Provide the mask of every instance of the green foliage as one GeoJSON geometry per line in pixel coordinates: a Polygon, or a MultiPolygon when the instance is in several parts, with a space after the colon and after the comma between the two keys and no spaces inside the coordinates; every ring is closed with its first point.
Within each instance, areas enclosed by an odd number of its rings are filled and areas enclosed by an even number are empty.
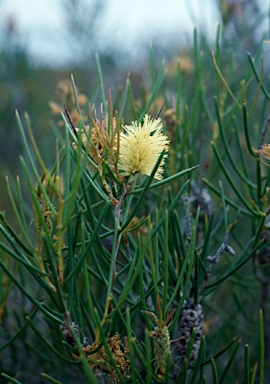
{"type": "Polygon", "coordinates": [[[75,84],[72,78],[74,102],[78,120],[75,125],[69,109],[63,113],[64,127],[53,127],[57,140],[48,167],[34,139],[28,115],[25,115],[25,127],[18,112],[16,117],[25,156],[20,158],[24,181],[7,179],[7,189],[16,221],[15,226],[4,212],[0,213],[1,282],[0,313],[2,324],[0,353],[2,378],[8,382],[40,382],[40,374],[45,382],[58,383],[64,382],[177,383],[235,382],[252,383],[258,378],[261,384],[268,379],[264,369],[267,359],[263,316],[269,316],[266,305],[269,267],[269,173],[265,163],[269,157],[265,143],[268,125],[266,106],[269,99],[267,80],[264,76],[262,57],[260,75],[251,55],[247,55],[247,70],[231,84],[233,65],[222,61],[218,29],[215,54],[201,53],[197,33],[194,34],[194,68],[190,68],[186,77],[181,68],[181,56],[175,72],[169,70],[166,76],[162,66],[157,72],[152,55],[150,62],[150,85],[137,101],[129,80],[113,101],[109,90],[107,98],[100,63],[96,56],[102,106],[98,121],[90,107],[90,118],[81,106],[75,84]],[[161,153],[150,175],[131,175],[123,178],[117,167],[121,126],[135,120],[141,121],[146,112],[161,116],[170,144],[163,181],[153,182],[155,174],[166,151],[161,153]],[[97,146],[93,134],[98,125],[107,136],[97,146]],[[28,189],[27,197],[23,193],[25,181],[28,189]],[[207,82],[210,64],[212,80],[207,82]]]}

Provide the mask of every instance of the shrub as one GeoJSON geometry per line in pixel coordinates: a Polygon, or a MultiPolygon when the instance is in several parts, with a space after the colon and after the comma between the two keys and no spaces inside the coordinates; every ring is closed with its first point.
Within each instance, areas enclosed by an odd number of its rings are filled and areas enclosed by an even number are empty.
{"type": "Polygon", "coordinates": [[[130,80],[113,101],[109,89],[106,101],[100,66],[97,59],[101,98],[100,110],[90,104],[88,110],[80,106],[80,96],[72,79],[72,95],[69,105],[62,110],[64,127],[55,126],[56,144],[51,153],[53,166],[47,167],[33,137],[29,117],[25,116],[26,131],[17,112],[17,121],[25,153],[21,160],[25,180],[6,181],[16,220],[15,226],[1,211],[1,279],[2,359],[1,363],[2,377],[9,382],[40,382],[40,373],[44,382],[84,382],[176,383],[237,382],[254,383],[258,375],[263,383],[265,358],[263,316],[266,306],[269,264],[269,175],[267,164],[269,149],[265,139],[269,122],[267,116],[268,88],[263,76],[263,58],[260,71],[249,53],[247,57],[250,69],[240,82],[233,80],[236,62],[223,65],[217,38],[216,53],[212,55],[212,69],[209,77],[209,63],[199,52],[196,32],[194,66],[182,78],[181,57],[174,71],[170,67],[166,78],[163,64],[157,73],[153,65],[150,69],[151,84],[139,100],[134,98],[130,80]],[[25,181],[28,188],[27,197],[22,191],[25,181]]]}

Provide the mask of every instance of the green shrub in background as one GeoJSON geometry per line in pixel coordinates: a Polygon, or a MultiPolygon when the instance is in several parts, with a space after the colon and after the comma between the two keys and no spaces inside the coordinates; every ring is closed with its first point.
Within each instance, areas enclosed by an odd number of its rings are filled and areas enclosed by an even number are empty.
{"type": "Polygon", "coordinates": [[[165,75],[163,65],[156,73],[152,53],[150,63],[150,86],[143,88],[139,100],[134,97],[129,78],[124,89],[113,100],[109,90],[107,99],[98,58],[97,65],[101,94],[101,108],[96,108],[90,103],[88,110],[81,108],[75,84],[72,79],[73,105],[67,105],[63,110],[64,128],[53,127],[57,142],[51,153],[55,165],[47,169],[33,136],[29,118],[25,115],[25,129],[17,112],[17,121],[26,156],[20,159],[26,180],[7,180],[7,186],[17,225],[12,227],[5,213],[1,212],[1,333],[1,371],[4,382],[23,383],[60,382],[121,383],[262,383],[269,379],[263,365],[269,361],[268,329],[269,311],[267,305],[269,282],[269,185],[267,131],[268,127],[267,104],[270,98],[263,68],[263,59],[254,61],[249,53],[240,79],[234,79],[237,61],[223,64],[220,52],[218,31],[215,53],[212,58],[208,52],[200,53],[195,32],[194,75],[182,76],[180,59],[175,72],[165,75]],[[27,197],[21,192],[26,182],[28,189],[27,197]]]}

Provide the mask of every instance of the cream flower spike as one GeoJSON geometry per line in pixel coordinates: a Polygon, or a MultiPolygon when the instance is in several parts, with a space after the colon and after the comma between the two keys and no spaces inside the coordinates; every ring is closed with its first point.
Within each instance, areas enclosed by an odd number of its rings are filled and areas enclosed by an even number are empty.
{"type": "MultiPolygon", "coordinates": [[[[150,175],[161,153],[164,149],[168,151],[169,140],[162,132],[163,125],[160,118],[156,119],[152,119],[147,113],[144,118],[143,124],[139,123],[136,121],[129,125],[123,126],[125,133],[123,131],[120,135],[119,169],[122,171],[122,175],[127,176],[134,175],[138,173],[145,175],[150,175]]],[[[161,181],[164,169],[163,168],[167,154],[165,154],[158,168],[154,178],[161,181]]]]}

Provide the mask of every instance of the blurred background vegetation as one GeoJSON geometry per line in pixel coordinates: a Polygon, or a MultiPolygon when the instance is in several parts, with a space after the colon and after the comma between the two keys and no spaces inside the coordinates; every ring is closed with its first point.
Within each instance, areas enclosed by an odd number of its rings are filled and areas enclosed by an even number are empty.
{"type": "MultiPolygon", "coordinates": [[[[6,211],[8,217],[12,216],[9,199],[6,192],[5,175],[13,175],[20,174],[19,157],[24,152],[18,133],[15,117],[15,108],[22,114],[25,110],[29,113],[33,130],[39,147],[48,167],[50,166],[50,148],[55,145],[55,138],[51,128],[58,119],[53,113],[56,107],[55,103],[61,107],[68,101],[68,92],[63,85],[73,73],[80,94],[86,95],[87,99],[99,106],[100,98],[98,80],[95,62],[95,52],[99,53],[105,85],[110,87],[114,100],[123,91],[126,78],[130,78],[134,97],[142,100],[147,97],[148,87],[152,82],[149,66],[159,69],[162,59],[165,60],[166,76],[159,92],[163,101],[166,97],[168,109],[175,96],[175,86],[177,75],[177,66],[180,61],[182,75],[183,105],[193,100],[197,70],[195,65],[197,52],[203,52],[201,75],[204,86],[206,103],[209,107],[211,115],[215,116],[214,96],[216,91],[216,79],[211,52],[215,47],[216,32],[214,27],[212,36],[204,33],[203,22],[198,30],[199,49],[194,46],[192,31],[187,32],[186,36],[177,43],[175,36],[168,34],[165,41],[173,44],[165,44],[159,38],[158,25],[156,38],[152,38],[153,48],[147,56],[143,50],[136,55],[131,55],[134,61],[124,59],[128,54],[127,50],[121,50],[121,41],[115,41],[110,37],[108,45],[103,43],[104,35],[100,34],[102,16],[109,3],[105,1],[85,1],[65,0],[61,2],[63,20],[67,27],[65,38],[69,40],[74,59],[60,66],[52,63],[42,63],[31,56],[26,43],[21,41],[20,28],[14,15],[9,15],[2,25],[0,55],[0,210],[6,211]]],[[[218,10],[221,29],[220,40],[220,55],[222,64],[231,78],[226,79],[235,93],[239,92],[240,82],[245,75],[251,72],[247,57],[247,51],[259,62],[260,55],[264,55],[264,79],[268,82],[270,48],[262,42],[269,39],[269,32],[268,28],[269,16],[256,0],[221,0],[212,3],[218,10]]],[[[265,310],[266,339],[267,357],[269,362],[269,308],[263,297],[268,298],[268,284],[263,292],[254,282],[254,297],[265,310]]],[[[223,335],[240,332],[237,326],[237,314],[230,312],[230,322],[224,307],[223,319],[226,319],[223,335]]],[[[268,109],[268,104],[260,104],[258,108],[258,114],[253,113],[253,119],[259,125],[263,125],[268,109]]],[[[211,125],[209,120],[208,125],[202,126],[201,145],[206,144],[205,159],[208,154],[211,125]]],[[[254,309],[248,305],[245,316],[255,318],[254,309]]],[[[225,293],[219,292],[219,301],[229,306],[225,293]]],[[[216,303],[208,301],[208,312],[216,312],[216,303]]],[[[198,1],[200,7],[203,15],[203,1],[198,1]]],[[[1,313],[0,321],[4,322],[5,314],[1,313]]],[[[15,356],[17,352],[15,347],[10,356],[15,356]]],[[[253,334],[254,340],[258,341],[258,334],[253,334]]],[[[232,281],[230,288],[233,292],[235,288],[232,281]]],[[[154,17],[154,12],[149,14],[149,18],[154,17]]],[[[12,324],[4,325],[12,328],[12,324]]],[[[203,166],[207,167],[207,160],[203,166]]],[[[218,336],[215,342],[219,343],[218,336]]],[[[212,121],[213,126],[217,121],[212,121]]],[[[248,90],[252,93],[252,87],[248,90]]],[[[236,293],[235,302],[238,298],[236,293]]]]}
{"type": "MultiPolygon", "coordinates": [[[[4,178],[7,172],[16,173],[22,148],[18,138],[15,120],[15,109],[21,112],[30,112],[34,132],[38,133],[37,138],[39,144],[44,147],[45,156],[53,138],[50,132],[50,123],[52,116],[48,103],[53,100],[62,103],[57,94],[57,83],[62,80],[69,79],[72,72],[80,91],[94,102],[98,87],[97,76],[94,55],[98,51],[102,67],[105,85],[110,87],[114,96],[123,87],[128,74],[131,79],[134,95],[139,96],[143,90],[143,82],[149,83],[149,58],[146,53],[150,42],[145,39],[135,47],[137,55],[132,54],[134,48],[124,46],[125,35],[120,42],[115,35],[108,30],[105,36],[101,33],[103,17],[109,2],[93,0],[63,0],[58,3],[62,11],[60,17],[65,27],[65,33],[60,34],[72,53],[69,60],[61,65],[48,61],[43,63],[29,52],[27,42],[23,37],[19,22],[16,17],[20,10],[2,16],[0,47],[0,161],[1,165],[0,176],[0,208],[8,210],[9,204],[6,198],[4,178]]],[[[236,57],[239,68],[247,63],[245,51],[250,51],[254,57],[261,51],[262,36],[267,37],[267,31],[262,29],[262,25],[267,26],[267,15],[257,0],[244,1],[221,0],[211,3],[219,12],[217,20],[212,21],[213,29],[205,35],[204,18],[198,20],[199,28],[200,47],[204,52],[204,61],[205,81],[207,85],[207,93],[213,97],[211,92],[214,87],[212,72],[211,53],[214,45],[216,24],[220,21],[222,32],[222,62],[232,62],[236,57]]],[[[157,24],[155,31],[148,37],[154,45],[153,64],[158,68],[163,58],[169,75],[164,85],[168,94],[170,90],[170,78],[172,86],[177,67],[177,60],[180,59],[185,82],[192,87],[194,76],[193,31],[188,27],[182,36],[159,29],[157,24]]],[[[204,13],[204,4],[196,1],[200,14],[204,13]]],[[[148,18],[155,18],[155,10],[153,9],[148,18]]],[[[179,13],[179,23],[185,24],[179,13]]],[[[236,84],[239,80],[236,73],[234,77],[236,84]]],[[[269,56],[267,50],[261,54],[269,56]]],[[[157,8],[162,6],[157,1],[157,8]]],[[[144,28],[146,36],[148,31],[144,28]]],[[[192,8],[190,14],[192,20],[192,8]]],[[[134,31],[135,36],[138,31],[134,31]]]]}

